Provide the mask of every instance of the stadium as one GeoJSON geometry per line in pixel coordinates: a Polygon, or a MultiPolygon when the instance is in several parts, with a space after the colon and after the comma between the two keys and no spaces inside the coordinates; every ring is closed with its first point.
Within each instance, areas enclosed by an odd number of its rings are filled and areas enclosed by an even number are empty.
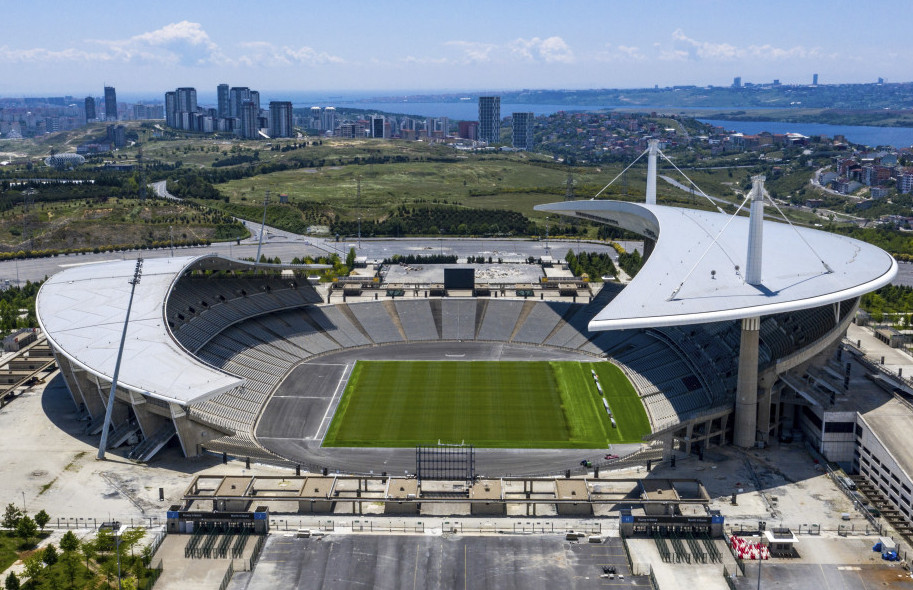
{"type": "Polygon", "coordinates": [[[850,238],[764,219],[763,178],[757,177],[750,195],[751,217],[658,205],[648,182],[647,203],[596,200],[553,203],[539,209],[605,224],[644,236],[645,265],[628,285],[608,282],[603,285],[503,282],[452,290],[438,283],[391,284],[370,278],[329,286],[309,282],[307,267],[257,264],[213,255],[112,262],[74,267],[52,276],[38,292],[37,314],[76,406],[86,414],[89,434],[103,433],[109,408],[106,448],[129,445],[128,457],[147,462],[166,445],[178,446],[186,457],[209,452],[349,473],[413,472],[416,445],[475,445],[477,471],[488,475],[561,473],[587,459],[612,463],[667,455],[674,450],[697,454],[718,445],[756,446],[801,426],[800,406],[790,385],[835,354],[863,294],[889,283],[898,270],[894,258],[878,248],[850,238]],[[107,408],[112,381],[117,383],[113,404],[107,408]]]}

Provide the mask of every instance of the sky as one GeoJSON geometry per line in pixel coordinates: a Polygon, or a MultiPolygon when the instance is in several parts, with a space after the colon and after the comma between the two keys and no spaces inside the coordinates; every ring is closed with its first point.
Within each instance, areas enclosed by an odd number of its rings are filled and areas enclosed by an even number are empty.
{"type": "Polygon", "coordinates": [[[463,0],[285,1],[181,0],[80,2],[0,0],[0,96],[101,94],[104,84],[116,86],[119,97],[161,97],[166,90],[181,86],[195,86],[202,95],[214,94],[217,83],[256,88],[267,98],[280,99],[282,92],[364,93],[379,96],[421,93],[534,89],[634,88],[679,85],[730,85],[735,75],[747,82],[809,83],[816,72],[820,83],[865,83],[882,77],[891,82],[913,81],[913,37],[910,33],[913,2],[819,0],[691,0],[489,1],[463,0]]]}

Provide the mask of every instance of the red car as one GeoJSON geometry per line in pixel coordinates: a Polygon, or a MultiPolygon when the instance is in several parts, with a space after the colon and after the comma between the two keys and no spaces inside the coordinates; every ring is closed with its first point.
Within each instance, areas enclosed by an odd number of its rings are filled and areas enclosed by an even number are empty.
{"type": "Polygon", "coordinates": [[[620,458],[619,455],[615,454],[609,454],[605,455],[605,457],[606,460],[611,460],[620,458]]]}

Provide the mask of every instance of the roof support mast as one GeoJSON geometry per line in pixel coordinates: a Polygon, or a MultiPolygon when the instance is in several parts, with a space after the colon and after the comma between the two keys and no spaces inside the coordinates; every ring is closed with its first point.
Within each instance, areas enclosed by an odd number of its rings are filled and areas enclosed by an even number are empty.
{"type": "Polygon", "coordinates": [[[648,142],[648,169],[647,173],[646,204],[657,204],[657,199],[656,191],[657,183],[657,156],[659,152],[658,144],[659,140],[651,138],[648,142]]]}
{"type": "Polygon", "coordinates": [[[752,176],[752,181],[748,243],[747,258],[747,265],[745,277],[746,283],[756,286],[762,284],[762,252],[764,205],[764,187],[765,175],[752,176]]]}

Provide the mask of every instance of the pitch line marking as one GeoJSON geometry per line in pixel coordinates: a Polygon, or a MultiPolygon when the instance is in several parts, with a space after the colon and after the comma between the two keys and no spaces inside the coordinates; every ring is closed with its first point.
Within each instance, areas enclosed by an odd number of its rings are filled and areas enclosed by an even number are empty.
{"type": "Polygon", "coordinates": [[[316,434],[315,439],[322,440],[328,428],[327,419],[337,400],[344,388],[343,386],[355,365],[347,363],[338,383],[333,395],[331,398],[324,415],[321,421],[320,426],[316,434]]]}

